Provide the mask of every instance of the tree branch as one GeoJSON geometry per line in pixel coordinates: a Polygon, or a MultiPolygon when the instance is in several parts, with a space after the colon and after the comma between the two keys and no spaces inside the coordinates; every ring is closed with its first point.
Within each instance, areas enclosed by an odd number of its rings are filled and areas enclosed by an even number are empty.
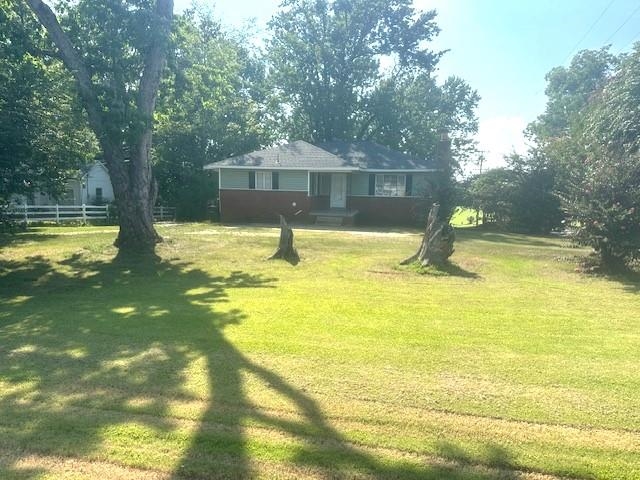
{"type": "Polygon", "coordinates": [[[165,65],[167,44],[171,28],[173,13],[173,0],[157,0],[155,14],[157,21],[153,23],[155,32],[153,34],[155,37],[144,60],[144,68],[140,83],[138,95],[138,106],[140,114],[145,117],[145,121],[151,121],[154,109],[163,69],[165,65]]]}
{"type": "Polygon", "coordinates": [[[40,0],[26,0],[27,3],[37,17],[39,21],[45,28],[60,52],[60,56],[66,66],[74,76],[82,99],[88,115],[91,127],[101,143],[104,141],[104,128],[101,108],[91,80],[91,77],[86,67],[68,37],[62,29],[55,15],[48,5],[40,0]]]}
{"type": "MultiPolygon", "coordinates": [[[[158,91],[166,59],[166,50],[172,24],[173,12],[173,0],[157,0],[154,15],[152,38],[148,51],[144,59],[144,67],[140,81],[137,99],[138,113],[143,124],[143,130],[136,147],[136,151],[132,158],[130,167],[135,173],[135,178],[144,178],[147,185],[153,187],[153,180],[150,165],[148,160],[152,142],[153,115],[158,91]]],[[[153,198],[153,191],[149,195],[153,198]]]]}

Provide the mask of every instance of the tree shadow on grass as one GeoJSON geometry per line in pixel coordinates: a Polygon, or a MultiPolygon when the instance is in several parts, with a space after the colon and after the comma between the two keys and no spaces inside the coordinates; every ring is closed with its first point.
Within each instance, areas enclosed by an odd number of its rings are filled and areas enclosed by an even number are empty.
{"type": "Polygon", "coordinates": [[[502,244],[538,247],[559,247],[558,240],[556,237],[548,237],[508,233],[488,232],[473,228],[456,229],[456,240],[461,242],[473,240],[480,240],[498,244],[502,244]]]}
{"type": "Polygon", "coordinates": [[[255,446],[247,433],[248,425],[259,425],[298,442],[282,460],[294,475],[312,471],[326,478],[351,478],[356,474],[376,478],[428,479],[500,478],[491,473],[470,473],[465,464],[456,461],[433,466],[400,459],[390,463],[357,445],[332,426],[314,398],[276,373],[250,359],[226,338],[225,329],[244,320],[244,312],[224,307],[230,290],[276,288],[276,279],[238,271],[225,276],[213,276],[188,264],[155,259],[151,262],[95,262],[77,254],[57,264],[43,257],[0,263],[0,456],[0,476],[29,479],[48,473],[46,467],[26,468],[19,460],[30,455],[78,458],[138,468],[140,475],[150,468],[171,472],[173,478],[246,478],[256,475],[256,449],[270,449],[269,443],[255,446]],[[252,376],[295,407],[299,415],[293,418],[265,409],[249,399],[245,377],[252,376]]]}
{"type": "Polygon", "coordinates": [[[438,277],[455,277],[471,279],[480,279],[482,278],[478,273],[467,270],[455,263],[447,261],[442,265],[435,265],[421,266],[418,262],[400,267],[410,271],[414,271],[419,274],[422,275],[438,277]]]}
{"type": "Polygon", "coordinates": [[[437,446],[438,453],[446,458],[457,461],[461,466],[466,465],[470,467],[483,467],[492,470],[495,477],[504,480],[518,480],[526,477],[528,473],[546,473],[544,472],[535,472],[522,470],[522,467],[518,466],[509,451],[500,445],[492,443],[486,444],[477,454],[471,454],[455,444],[442,441],[437,446]]]}
{"type": "Polygon", "coordinates": [[[465,278],[474,279],[478,279],[482,277],[475,272],[469,271],[452,262],[445,262],[445,264],[439,266],[435,266],[431,267],[434,271],[444,275],[465,278]]]}
{"type": "Polygon", "coordinates": [[[590,275],[598,277],[605,278],[610,281],[620,284],[624,290],[629,293],[636,294],[640,293],[640,262],[636,261],[630,265],[626,265],[617,270],[608,269],[603,266],[601,260],[597,255],[593,253],[585,256],[575,256],[568,259],[573,263],[577,265],[576,270],[586,275],[590,275]]]}
{"type": "MultiPolygon", "coordinates": [[[[172,469],[191,435],[178,429],[174,442],[165,445],[156,439],[176,431],[175,424],[182,416],[171,413],[171,404],[198,405],[209,397],[189,387],[189,367],[200,355],[215,365],[212,369],[215,385],[224,384],[227,390],[235,394],[241,383],[227,360],[233,348],[222,334],[226,326],[242,321],[244,315],[238,310],[220,311],[229,290],[273,287],[275,279],[238,272],[216,277],[187,265],[157,260],[150,262],[93,262],[76,255],[56,264],[42,257],[32,257],[20,262],[1,262],[0,267],[0,393],[0,450],[66,457],[99,458],[101,449],[107,448],[114,463],[164,465],[172,469]],[[141,448],[145,438],[159,442],[157,451],[147,445],[141,448]],[[171,448],[176,458],[161,454],[163,446],[171,448]]],[[[248,463],[240,447],[234,457],[233,476],[244,477],[248,463]]],[[[38,472],[29,475],[4,463],[5,473],[33,478],[38,472]]],[[[233,425],[228,434],[242,445],[242,433],[239,425],[233,425]]],[[[184,421],[198,422],[186,415],[184,421]]]]}
{"type": "Polygon", "coordinates": [[[21,245],[31,242],[39,242],[48,239],[56,238],[58,235],[39,233],[32,231],[18,231],[20,232],[10,233],[0,232],[0,249],[3,248],[21,245]]]}
{"type": "Polygon", "coordinates": [[[634,294],[640,294],[640,271],[636,270],[630,270],[626,272],[614,273],[608,273],[604,274],[607,279],[611,281],[619,283],[626,292],[634,294]]]}

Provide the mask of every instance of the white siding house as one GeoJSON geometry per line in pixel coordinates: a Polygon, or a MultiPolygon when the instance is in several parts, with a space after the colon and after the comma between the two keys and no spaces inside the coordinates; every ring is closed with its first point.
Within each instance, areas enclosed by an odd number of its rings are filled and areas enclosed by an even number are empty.
{"type": "Polygon", "coordinates": [[[35,192],[32,197],[17,196],[13,199],[13,203],[22,204],[26,203],[32,205],[55,205],[56,203],[62,205],[101,205],[114,201],[114,196],[113,189],[108,172],[104,164],[99,161],[96,161],[81,172],[79,177],[68,181],[63,196],[57,200],[42,192],[35,192]]]}
{"type": "Polygon", "coordinates": [[[102,204],[110,202],[114,200],[114,196],[113,189],[107,169],[101,162],[97,161],[91,166],[78,182],[74,191],[78,190],[78,200],[77,204],[102,204]]]}

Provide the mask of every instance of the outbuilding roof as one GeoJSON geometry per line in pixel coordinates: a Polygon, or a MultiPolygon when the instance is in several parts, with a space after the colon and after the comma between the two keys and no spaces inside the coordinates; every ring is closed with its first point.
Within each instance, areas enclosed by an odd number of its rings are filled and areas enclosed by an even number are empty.
{"type": "Polygon", "coordinates": [[[220,168],[241,169],[285,169],[357,171],[362,170],[434,170],[433,162],[401,153],[371,142],[354,142],[336,141],[326,142],[315,145],[300,140],[287,144],[278,146],[233,157],[206,165],[205,169],[216,170],[220,168]]]}

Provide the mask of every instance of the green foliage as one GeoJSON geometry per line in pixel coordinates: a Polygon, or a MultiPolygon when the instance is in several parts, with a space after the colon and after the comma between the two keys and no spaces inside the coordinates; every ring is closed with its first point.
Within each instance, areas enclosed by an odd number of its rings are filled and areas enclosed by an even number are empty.
{"type": "Polygon", "coordinates": [[[42,30],[23,3],[4,2],[0,3],[0,23],[3,27],[0,31],[0,179],[0,205],[6,204],[14,194],[29,195],[39,191],[55,196],[63,193],[66,181],[72,176],[77,175],[77,169],[96,153],[95,139],[89,132],[73,91],[72,81],[59,60],[48,51],[49,47],[42,30]]]}
{"type": "Polygon", "coordinates": [[[477,132],[478,121],[475,113],[480,97],[465,81],[457,77],[449,77],[442,85],[438,85],[433,77],[427,72],[415,72],[384,79],[377,86],[368,102],[362,129],[360,134],[396,150],[409,152],[422,158],[434,158],[437,154],[440,132],[446,131],[451,139],[452,168],[458,170],[461,164],[467,163],[476,151],[476,143],[473,137],[477,132]]]}
{"type": "Polygon", "coordinates": [[[395,56],[401,68],[419,68],[430,72],[441,54],[425,49],[424,44],[439,32],[434,20],[435,12],[416,12],[409,0],[290,0],[283,3],[283,7],[270,23],[272,37],[268,43],[268,57],[273,68],[271,79],[280,96],[284,117],[289,120],[288,130],[291,136],[312,141],[324,141],[336,138],[347,139],[356,136],[356,119],[360,116],[367,98],[379,79],[379,56],[395,56]],[[290,115],[284,114],[291,109],[290,115]]]}
{"type": "Polygon", "coordinates": [[[584,128],[585,112],[595,95],[603,89],[620,60],[609,52],[609,47],[598,50],[579,52],[572,60],[568,67],[556,67],[547,74],[546,79],[548,83],[545,92],[548,98],[545,112],[529,125],[527,131],[535,146],[533,160],[537,163],[544,162],[546,167],[553,171],[555,187],[563,195],[575,184],[583,180],[586,172],[583,167],[586,155],[582,135],[584,128]]]}
{"type": "Polygon", "coordinates": [[[241,41],[225,32],[207,11],[192,9],[177,17],[172,40],[173,52],[169,59],[170,77],[163,82],[156,111],[155,158],[155,175],[159,182],[160,200],[166,204],[176,206],[178,218],[192,220],[206,218],[207,204],[214,200],[217,193],[214,181],[202,173],[202,166],[212,162],[257,149],[272,140],[266,128],[267,124],[262,87],[264,76],[264,68],[260,60],[253,55],[241,41]]]}
{"type": "Polygon", "coordinates": [[[274,102],[278,107],[284,136],[316,142],[334,139],[372,139],[384,145],[421,156],[432,156],[435,152],[439,129],[446,128],[451,132],[457,157],[470,142],[468,135],[477,129],[474,111],[479,97],[464,81],[452,77],[439,87],[430,75],[442,54],[429,50],[426,45],[439,31],[435,21],[435,11],[417,12],[408,0],[335,1],[293,0],[286,2],[270,24],[273,36],[268,45],[268,58],[271,65],[270,81],[276,92],[274,102]],[[393,72],[381,70],[381,59],[394,64],[393,72]]]}
{"type": "Polygon", "coordinates": [[[530,129],[537,143],[537,154],[555,171],[557,187],[572,223],[577,229],[576,239],[581,244],[593,247],[606,268],[619,269],[640,257],[640,162],[639,157],[640,139],[640,44],[636,44],[631,54],[614,57],[605,49],[593,52],[582,52],[574,58],[569,69],[555,68],[548,77],[549,82],[547,110],[530,129]]]}
{"type": "Polygon", "coordinates": [[[619,269],[640,257],[640,109],[640,44],[636,44],[634,51],[627,57],[623,59],[619,69],[600,94],[595,97],[587,112],[583,138],[588,147],[584,165],[586,173],[582,182],[574,185],[567,197],[571,212],[579,225],[577,238],[580,243],[593,247],[600,256],[605,266],[615,269],[619,269]]]}
{"type": "Polygon", "coordinates": [[[598,50],[587,50],[579,52],[572,60],[569,67],[557,67],[553,69],[546,75],[547,85],[545,92],[548,98],[545,111],[529,128],[539,141],[546,142],[566,134],[579,122],[580,112],[588,106],[593,95],[601,90],[606,84],[610,75],[615,69],[619,60],[609,52],[609,46],[598,50]]]}
{"type": "Polygon", "coordinates": [[[540,166],[535,167],[530,159],[513,154],[509,159],[509,168],[501,168],[489,170],[471,180],[469,187],[468,205],[482,210],[485,224],[495,223],[502,228],[516,232],[547,234],[555,227],[560,226],[564,218],[559,199],[554,192],[554,177],[552,172],[540,166]]]}
{"type": "Polygon", "coordinates": [[[57,5],[58,18],[72,42],[82,54],[85,65],[89,71],[94,90],[101,110],[104,130],[98,135],[108,137],[108,141],[116,145],[124,145],[133,150],[142,131],[153,120],[144,116],[139,109],[139,95],[141,73],[144,69],[145,54],[151,47],[159,32],[155,27],[154,2],[150,0],[60,0],[57,5]]]}
{"type": "Polygon", "coordinates": [[[569,199],[572,217],[578,226],[577,239],[581,244],[593,247],[600,256],[605,268],[620,269],[632,261],[640,257],[640,156],[636,155],[615,162],[608,158],[590,159],[589,178],[574,191],[569,199]]]}
{"type": "Polygon", "coordinates": [[[512,208],[512,199],[517,189],[517,175],[513,171],[506,168],[497,168],[486,171],[471,180],[469,187],[468,205],[483,211],[484,224],[494,223],[500,226],[506,227],[511,220],[512,208]]]}

